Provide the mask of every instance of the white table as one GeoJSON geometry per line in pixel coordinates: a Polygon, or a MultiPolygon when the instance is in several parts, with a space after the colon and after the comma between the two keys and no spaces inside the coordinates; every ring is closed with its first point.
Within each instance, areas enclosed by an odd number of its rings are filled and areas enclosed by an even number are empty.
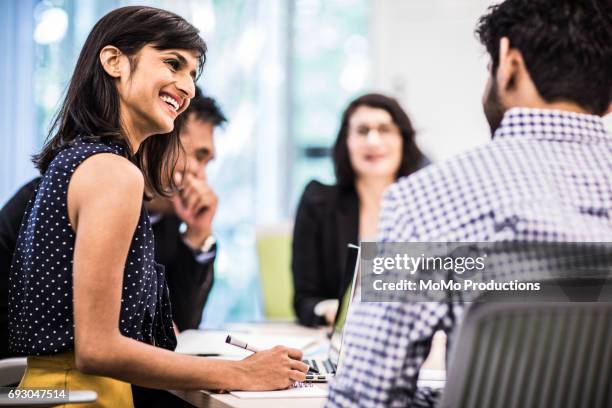
{"type": "MultiPolygon", "coordinates": [[[[326,398],[258,399],[241,399],[229,394],[212,393],[205,391],[194,391],[168,390],[173,394],[197,407],[224,408],[232,407],[239,408],[267,408],[280,407],[303,408],[317,408],[325,406],[326,398]]],[[[227,326],[227,332],[238,337],[242,332],[246,336],[253,334],[276,336],[280,338],[290,336],[296,336],[308,339],[310,344],[319,344],[327,342],[326,329],[322,328],[316,329],[300,326],[294,323],[284,322],[265,322],[267,323],[233,324],[227,326]]],[[[179,334],[177,352],[187,352],[191,354],[197,354],[211,351],[210,345],[206,346],[202,340],[212,338],[203,331],[197,333],[190,331],[179,334]]],[[[444,377],[444,354],[446,339],[443,335],[437,335],[434,339],[431,352],[423,367],[438,376],[444,377]]],[[[327,389],[327,384],[315,384],[319,387],[327,389]]]]}
{"type": "MultiPolygon", "coordinates": [[[[270,399],[241,399],[229,394],[225,394],[207,393],[203,391],[186,391],[170,390],[171,393],[197,407],[218,408],[267,408],[280,407],[303,408],[319,408],[324,406],[327,398],[300,398],[284,399],[280,398],[270,399]]],[[[327,388],[326,384],[316,385],[327,388]]]]}
{"type": "MultiPolygon", "coordinates": [[[[199,391],[168,390],[173,394],[197,407],[224,408],[232,407],[241,408],[263,408],[280,407],[303,408],[316,408],[325,406],[326,398],[258,399],[241,399],[229,394],[223,394],[199,391]]],[[[291,336],[308,339],[306,343],[315,345],[327,341],[326,329],[317,329],[304,327],[290,322],[274,322],[243,324],[231,324],[227,326],[227,333],[238,336],[257,335],[276,336],[280,338],[291,336]]],[[[210,339],[212,336],[207,336],[205,331],[200,332],[201,336],[197,333],[190,331],[179,334],[177,352],[185,351],[192,354],[199,353],[205,353],[211,351],[211,347],[202,343],[202,339],[210,339]]],[[[319,387],[327,388],[327,384],[315,384],[319,387]]],[[[227,358],[236,358],[235,354],[227,358]]]]}

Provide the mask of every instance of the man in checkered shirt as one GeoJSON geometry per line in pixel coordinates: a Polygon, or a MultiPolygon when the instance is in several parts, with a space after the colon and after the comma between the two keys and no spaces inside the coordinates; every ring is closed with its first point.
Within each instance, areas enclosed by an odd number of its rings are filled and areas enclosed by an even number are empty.
{"type": "MultiPolygon", "coordinates": [[[[491,57],[490,76],[483,99],[484,111],[494,136],[489,144],[400,180],[386,192],[380,215],[379,240],[383,242],[492,242],[506,240],[553,242],[579,242],[612,241],[612,136],[605,130],[601,117],[611,110],[612,80],[612,12],[609,0],[508,0],[491,8],[479,21],[476,33],[491,57]]],[[[355,303],[348,318],[344,336],[342,372],[330,385],[328,407],[381,406],[434,406],[438,398],[438,392],[416,387],[419,370],[429,352],[434,331],[445,330],[451,342],[464,308],[459,302],[355,303]]]]}

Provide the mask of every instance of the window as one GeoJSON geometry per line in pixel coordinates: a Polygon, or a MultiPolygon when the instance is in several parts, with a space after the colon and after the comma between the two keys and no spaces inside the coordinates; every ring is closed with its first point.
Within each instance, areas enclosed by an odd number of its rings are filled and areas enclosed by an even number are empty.
{"type": "MultiPolygon", "coordinates": [[[[19,123],[20,139],[2,139],[3,169],[2,198],[7,199],[17,186],[33,177],[34,171],[27,156],[39,150],[63,95],[82,44],[95,22],[113,8],[135,4],[145,4],[170,10],[180,14],[200,29],[209,47],[208,60],[199,83],[207,94],[218,100],[230,122],[216,132],[217,158],[208,168],[208,178],[220,198],[214,229],[219,243],[215,285],[205,310],[204,324],[209,327],[232,321],[258,320],[262,317],[255,247],[255,229],[256,225],[280,222],[292,217],[296,202],[305,183],[312,178],[333,182],[329,151],[340,120],[339,116],[350,98],[363,91],[369,82],[368,33],[370,2],[366,0],[220,0],[88,1],[65,0],[23,1],[12,0],[3,3],[2,16],[2,32],[13,35],[7,61],[16,58],[16,64],[2,64],[1,72],[19,80],[19,88],[29,92],[20,100],[18,114],[4,117],[11,127],[4,134],[10,134],[19,123]],[[20,171],[4,172],[16,162],[20,171]],[[14,152],[23,152],[16,160],[14,152]],[[24,69],[32,66],[32,73],[24,69]]],[[[10,95],[16,88],[2,89],[2,95],[10,95]]]]}

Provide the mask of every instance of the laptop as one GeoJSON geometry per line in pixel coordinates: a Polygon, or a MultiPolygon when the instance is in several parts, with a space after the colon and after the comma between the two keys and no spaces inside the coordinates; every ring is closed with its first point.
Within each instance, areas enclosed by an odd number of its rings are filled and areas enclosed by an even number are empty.
{"type": "Polygon", "coordinates": [[[306,376],[306,382],[326,382],[330,379],[335,376],[340,369],[342,356],[341,352],[342,348],[342,340],[344,327],[350,306],[354,299],[359,273],[359,265],[360,247],[352,244],[348,244],[347,256],[345,265],[346,271],[345,276],[352,276],[351,282],[339,303],[338,309],[330,337],[330,345],[327,359],[304,359],[303,361],[310,366],[318,370],[318,374],[310,370],[306,376]]]}

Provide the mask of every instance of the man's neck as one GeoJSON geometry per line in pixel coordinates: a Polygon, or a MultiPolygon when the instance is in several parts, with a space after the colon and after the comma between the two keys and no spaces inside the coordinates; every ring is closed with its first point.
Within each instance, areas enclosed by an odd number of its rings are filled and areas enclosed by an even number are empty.
{"type": "Polygon", "coordinates": [[[594,114],[586,110],[574,102],[564,101],[553,102],[549,103],[542,100],[543,101],[532,101],[525,103],[517,103],[514,107],[519,107],[535,109],[557,110],[575,113],[586,114],[594,114]]]}

